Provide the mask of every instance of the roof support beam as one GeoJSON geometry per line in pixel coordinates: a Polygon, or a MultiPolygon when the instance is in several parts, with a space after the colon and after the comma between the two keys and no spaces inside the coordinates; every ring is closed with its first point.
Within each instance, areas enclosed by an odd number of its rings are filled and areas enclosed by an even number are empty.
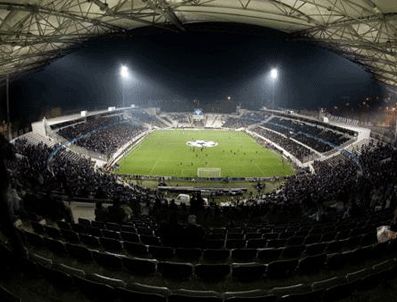
{"type": "Polygon", "coordinates": [[[182,23],[177,16],[174,11],[172,7],[164,0],[143,0],[143,1],[148,3],[152,10],[162,15],[179,30],[182,31],[186,31],[186,30],[182,23]]]}

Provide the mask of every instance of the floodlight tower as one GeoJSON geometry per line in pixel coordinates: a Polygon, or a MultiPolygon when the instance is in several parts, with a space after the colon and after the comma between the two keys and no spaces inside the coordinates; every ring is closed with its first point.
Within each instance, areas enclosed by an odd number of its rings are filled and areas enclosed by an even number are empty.
{"type": "Polygon", "coordinates": [[[278,69],[276,68],[272,68],[270,72],[270,76],[272,83],[272,108],[274,111],[275,107],[275,100],[274,102],[275,96],[275,83],[278,78],[278,69]]]}
{"type": "Polygon", "coordinates": [[[128,68],[126,65],[121,65],[120,68],[119,73],[121,78],[122,90],[122,107],[125,107],[125,83],[130,77],[129,69],[128,68]]]}

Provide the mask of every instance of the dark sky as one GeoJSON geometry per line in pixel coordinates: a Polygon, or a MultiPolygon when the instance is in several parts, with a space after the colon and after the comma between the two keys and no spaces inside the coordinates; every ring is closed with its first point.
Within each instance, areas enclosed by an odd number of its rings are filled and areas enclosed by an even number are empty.
{"type": "MultiPolygon", "coordinates": [[[[186,33],[177,33],[154,29],[143,29],[133,32],[129,36],[106,38],[89,41],[76,51],[54,62],[40,71],[27,74],[12,82],[11,91],[12,110],[14,118],[22,116],[29,119],[36,119],[45,111],[54,106],[62,107],[63,111],[100,108],[121,103],[121,87],[118,69],[121,64],[127,64],[133,74],[133,79],[126,86],[126,98],[129,102],[144,106],[159,106],[166,110],[192,110],[194,98],[200,100],[200,106],[210,110],[217,110],[221,107],[232,109],[238,103],[247,108],[258,108],[269,101],[271,97],[271,86],[267,76],[271,67],[277,67],[281,73],[276,85],[275,101],[281,106],[305,108],[316,108],[340,102],[348,98],[352,101],[370,95],[380,95],[383,89],[362,68],[339,56],[320,47],[303,42],[291,41],[286,34],[256,27],[232,24],[190,25],[186,33]],[[232,101],[225,101],[227,96],[231,96],[232,101]]],[[[2,112],[4,107],[4,91],[1,90],[2,112]]]]}

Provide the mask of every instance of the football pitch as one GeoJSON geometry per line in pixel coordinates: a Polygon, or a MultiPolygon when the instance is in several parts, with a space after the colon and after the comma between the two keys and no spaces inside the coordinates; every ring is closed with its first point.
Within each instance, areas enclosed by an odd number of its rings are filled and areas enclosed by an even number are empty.
{"type": "Polygon", "coordinates": [[[244,132],[216,130],[156,130],[150,134],[119,161],[116,173],[123,174],[155,176],[197,177],[197,168],[215,168],[220,169],[221,177],[258,177],[287,176],[294,173],[293,167],[277,153],[260,145],[250,136],[244,132]]]}

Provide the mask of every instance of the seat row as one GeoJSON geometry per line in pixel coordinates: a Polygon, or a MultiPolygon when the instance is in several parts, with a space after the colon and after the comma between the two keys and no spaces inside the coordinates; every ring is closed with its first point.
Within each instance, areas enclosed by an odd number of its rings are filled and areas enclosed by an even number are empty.
{"type": "MultiPolygon", "coordinates": [[[[194,247],[209,249],[218,249],[249,248],[253,249],[258,248],[276,248],[294,246],[307,247],[309,255],[313,253],[309,250],[314,250],[318,253],[324,251],[326,245],[333,245],[333,251],[338,244],[340,248],[347,247],[353,247],[357,245],[366,245],[376,242],[375,226],[367,233],[361,233],[368,229],[363,229],[359,232],[351,233],[356,235],[352,237],[346,237],[347,233],[343,235],[337,236],[326,234],[315,234],[304,237],[294,236],[287,239],[253,239],[245,240],[237,239],[223,240],[209,239],[194,247]]],[[[120,232],[94,228],[87,233],[85,232],[78,233],[68,229],[59,229],[52,226],[32,224],[33,229],[36,233],[56,239],[78,244],[82,243],[94,248],[100,248],[101,244],[106,249],[118,252],[122,251],[122,245],[121,241],[132,243],[137,243],[146,245],[161,246],[162,243],[159,237],[148,235],[139,235],[132,232],[122,231],[120,232]]]]}
{"type": "Polygon", "coordinates": [[[143,284],[135,282],[128,284],[122,280],[95,273],[88,274],[83,270],[68,266],[62,263],[56,264],[50,259],[32,253],[31,259],[37,270],[55,286],[69,291],[73,287],[77,288],[92,301],[103,301],[110,302],[114,301],[163,302],[244,302],[265,302],[318,301],[331,302],[348,297],[354,290],[368,290],[394,277],[396,273],[396,259],[391,259],[339,276],[335,276],[327,279],[315,281],[309,284],[300,283],[287,286],[274,287],[268,290],[259,289],[240,291],[229,291],[221,293],[210,290],[195,290],[177,289],[171,290],[166,287],[143,284]]]}
{"type": "Polygon", "coordinates": [[[110,252],[122,254],[128,254],[139,257],[162,259],[177,259],[185,261],[198,262],[201,260],[212,262],[226,262],[230,261],[239,262],[249,262],[253,261],[266,262],[279,259],[298,258],[304,256],[310,256],[323,253],[335,253],[359,247],[370,245],[376,243],[376,238],[374,234],[370,233],[337,241],[333,241],[308,244],[299,244],[291,241],[289,245],[279,247],[268,242],[263,245],[272,247],[262,247],[258,244],[255,248],[245,247],[236,244],[237,248],[224,248],[222,244],[213,248],[177,248],[162,246],[158,245],[157,241],[152,241],[147,245],[140,243],[136,237],[126,238],[129,240],[122,240],[104,237],[97,237],[90,235],[73,233],[72,231],[63,231],[51,238],[26,231],[24,235],[31,244],[38,246],[44,246],[45,244],[50,248],[61,253],[65,248],[65,244],[63,241],[73,245],[84,245],[93,249],[102,249],[110,252]],[[60,240],[53,238],[60,238],[60,240]]]}
{"type": "MultiPolygon", "coordinates": [[[[324,269],[332,270],[341,268],[350,263],[356,264],[386,256],[397,251],[397,241],[374,244],[346,251],[327,254],[322,253],[285,259],[280,258],[281,249],[266,249],[258,250],[240,249],[232,250],[232,260],[239,263],[225,264],[225,257],[230,257],[225,250],[205,250],[202,258],[210,261],[206,263],[203,261],[196,265],[189,261],[194,256],[193,252],[202,252],[198,249],[177,249],[180,261],[176,262],[164,260],[160,257],[150,258],[133,257],[90,249],[83,246],[63,242],[47,238],[41,239],[38,235],[34,235],[35,240],[40,238],[41,242],[33,242],[33,244],[40,243],[41,247],[45,247],[57,255],[70,256],[84,262],[95,262],[103,267],[113,270],[119,270],[126,267],[130,273],[138,275],[151,275],[159,273],[164,277],[177,278],[188,280],[195,276],[203,280],[208,280],[215,277],[221,279],[227,278],[231,272],[234,279],[251,281],[266,278],[288,277],[295,274],[312,274],[324,269]],[[262,260],[265,264],[257,261],[262,260]],[[132,263],[131,266],[125,263],[132,263]]],[[[27,241],[31,241],[29,233],[25,233],[27,241]]],[[[156,253],[162,253],[161,248],[156,253]]]]}

